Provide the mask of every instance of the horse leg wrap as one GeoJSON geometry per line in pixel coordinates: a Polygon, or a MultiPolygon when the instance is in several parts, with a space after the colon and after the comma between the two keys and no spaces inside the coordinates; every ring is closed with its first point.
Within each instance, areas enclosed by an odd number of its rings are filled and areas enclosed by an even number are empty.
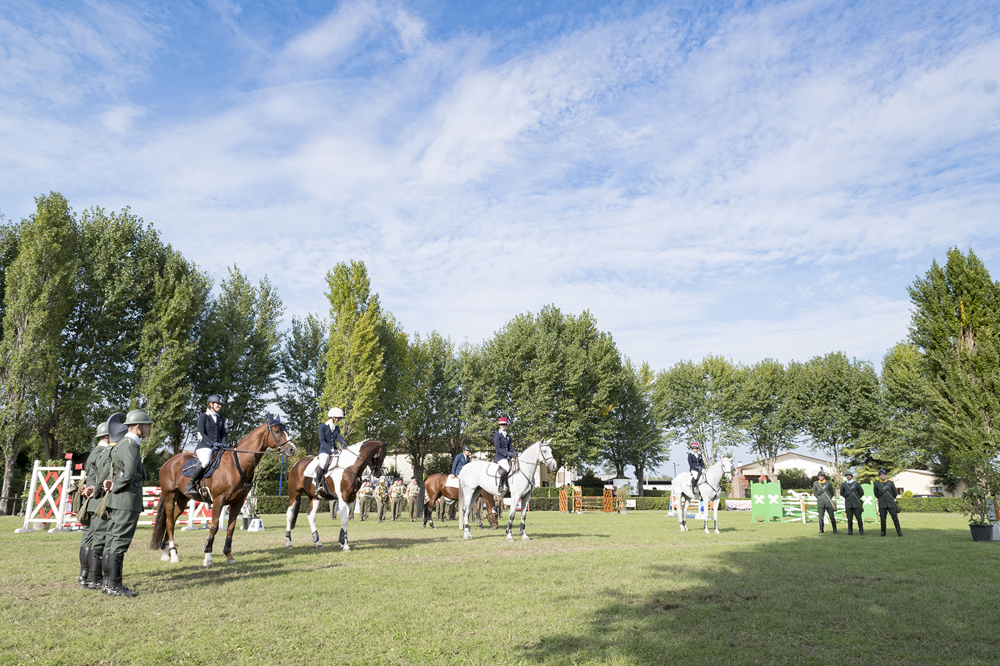
{"type": "Polygon", "coordinates": [[[214,540],[215,539],[211,537],[207,539],[206,544],[204,549],[204,553],[208,554],[211,553],[214,540]]]}
{"type": "Polygon", "coordinates": [[[341,528],[340,531],[339,535],[338,542],[342,545],[346,544],[347,540],[347,534],[345,529],[341,528]]]}
{"type": "Polygon", "coordinates": [[[228,538],[225,540],[224,549],[224,554],[228,556],[231,552],[232,539],[228,538]]]}
{"type": "Polygon", "coordinates": [[[314,543],[319,543],[319,536],[318,531],[312,531],[312,536],[314,543]]]}

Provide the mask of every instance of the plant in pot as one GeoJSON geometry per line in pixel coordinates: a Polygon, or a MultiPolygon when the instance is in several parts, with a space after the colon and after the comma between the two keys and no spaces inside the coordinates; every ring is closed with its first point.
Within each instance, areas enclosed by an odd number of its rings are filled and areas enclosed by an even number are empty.
{"type": "Polygon", "coordinates": [[[992,527],[988,517],[990,506],[997,493],[995,479],[989,478],[995,475],[984,473],[990,465],[978,465],[979,475],[963,494],[962,503],[962,512],[969,517],[969,524],[973,540],[978,542],[991,541],[992,533],[992,527]]]}

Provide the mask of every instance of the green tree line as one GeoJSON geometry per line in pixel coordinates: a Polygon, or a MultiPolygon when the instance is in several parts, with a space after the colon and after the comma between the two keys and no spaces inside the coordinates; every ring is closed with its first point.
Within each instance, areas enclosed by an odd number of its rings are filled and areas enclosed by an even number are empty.
{"type": "Polygon", "coordinates": [[[950,483],[968,479],[985,441],[992,441],[993,406],[980,404],[995,375],[997,288],[975,255],[950,251],[946,267],[935,266],[910,289],[915,308],[910,338],[887,352],[880,371],[839,351],[788,365],[769,358],[748,366],[713,355],[658,371],[625,357],[589,312],[569,314],[552,305],[516,316],[482,344],[455,344],[440,332],[408,333],[382,305],[363,261],[338,262],[326,275],[329,312],[291,318],[289,330],[280,330],[285,306],[266,276],[255,284],[233,265],[219,285],[127,209],[114,214],[95,207],[77,215],[59,193],[38,197],[35,213],[18,223],[0,224],[0,443],[5,457],[3,497],[10,497],[13,475],[26,450],[47,460],[88,450],[94,426],[112,411],[142,406],[158,424],[144,445],[144,455],[178,453],[192,438],[193,425],[209,394],[222,393],[232,439],[253,427],[276,405],[304,453],[318,449],[316,430],[330,406],[345,409],[344,435],[349,443],[375,437],[408,456],[418,476],[469,444],[476,450],[490,450],[497,417],[507,415],[516,447],[549,437],[558,462],[572,469],[601,464],[621,476],[632,466],[640,482],[667,459],[671,446],[700,441],[710,463],[739,444],[749,446],[772,471],[779,452],[804,444],[824,454],[836,471],[853,464],[863,479],[879,467],[929,466],[950,483]]]}

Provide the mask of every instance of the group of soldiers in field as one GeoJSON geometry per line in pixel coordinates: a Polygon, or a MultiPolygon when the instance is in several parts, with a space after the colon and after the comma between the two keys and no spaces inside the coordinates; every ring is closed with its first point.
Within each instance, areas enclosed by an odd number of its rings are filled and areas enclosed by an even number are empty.
{"type": "Polygon", "coordinates": [[[140,447],[142,439],[148,436],[152,423],[147,413],[140,408],[125,413],[115,413],[97,427],[94,437],[95,445],[85,464],[85,478],[82,494],[84,499],[78,514],[84,528],[79,552],[80,572],[77,582],[87,590],[99,590],[111,596],[133,597],[138,596],[122,583],[124,558],[133,538],[142,508],[142,481],[147,477],[141,458],[140,447]]]}
{"type": "MultiPolygon", "coordinates": [[[[887,471],[880,468],[878,478],[873,484],[873,491],[877,501],[881,530],[880,536],[885,538],[887,515],[891,516],[897,535],[902,536],[898,515],[898,506],[896,502],[897,490],[893,481],[887,479],[887,471]]],[[[860,484],[854,480],[853,470],[847,470],[839,491],[840,496],[844,497],[848,526],[848,535],[853,535],[853,522],[857,521],[859,534],[864,536],[864,527],[862,519],[863,503],[863,491],[860,484]]],[[[825,472],[821,469],[818,474],[818,479],[813,485],[812,491],[817,500],[817,506],[819,514],[819,532],[823,534],[825,518],[829,517],[833,533],[837,534],[837,525],[834,513],[834,486],[826,477],[825,472]]]]}
{"type": "Polygon", "coordinates": [[[378,522],[384,522],[387,518],[387,511],[393,522],[398,520],[403,516],[404,503],[408,503],[409,517],[411,522],[415,522],[417,518],[417,506],[419,494],[419,486],[415,477],[411,477],[409,484],[404,486],[401,479],[391,480],[385,476],[375,479],[364,479],[357,495],[355,508],[360,512],[360,521],[368,520],[371,510],[375,509],[378,522]]]}

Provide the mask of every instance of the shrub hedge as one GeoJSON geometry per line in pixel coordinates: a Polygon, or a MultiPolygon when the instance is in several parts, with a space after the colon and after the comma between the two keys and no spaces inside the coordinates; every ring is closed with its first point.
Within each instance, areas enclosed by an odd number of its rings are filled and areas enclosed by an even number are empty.
{"type": "Polygon", "coordinates": [[[959,498],[936,497],[930,498],[901,497],[897,499],[897,503],[901,511],[917,512],[922,513],[961,513],[963,499],[959,498]]]}

